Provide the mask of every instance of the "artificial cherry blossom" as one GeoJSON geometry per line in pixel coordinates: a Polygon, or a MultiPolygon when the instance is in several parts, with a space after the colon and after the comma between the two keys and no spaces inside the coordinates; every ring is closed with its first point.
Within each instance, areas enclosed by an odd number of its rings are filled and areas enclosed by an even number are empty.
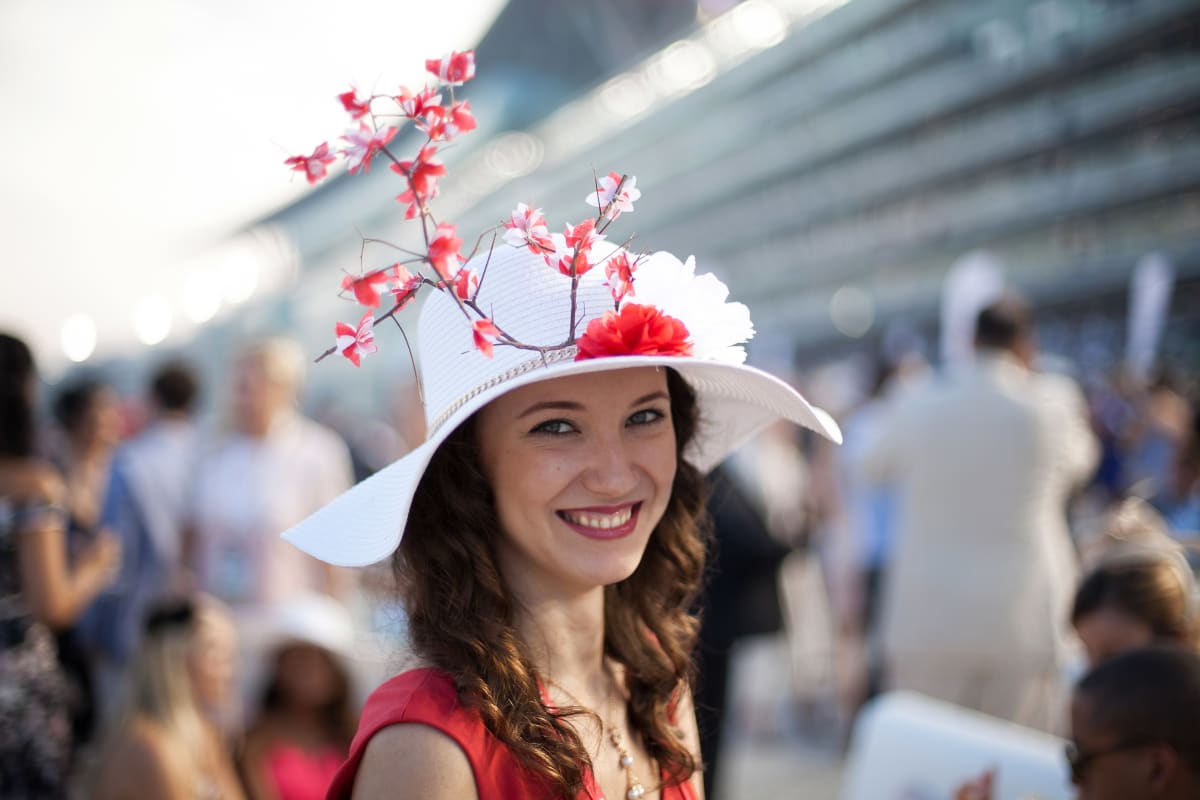
{"type": "Polygon", "coordinates": [[[327,165],[332,164],[338,157],[330,151],[328,142],[318,145],[311,155],[305,156],[294,156],[286,159],[284,163],[296,171],[305,173],[308,183],[313,184],[327,175],[327,165]]]}
{"type": "Polygon", "coordinates": [[[436,227],[435,237],[429,244],[427,257],[430,263],[441,277],[445,280],[451,280],[457,272],[463,258],[459,251],[463,241],[455,236],[456,230],[454,224],[442,223],[436,227]]]}
{"type": "Polygon", "coordinates": [[[395,311],[403,308],[415,298],[417,292],[423,283],[423,279],[420,274],[414,275],[409,273],[403,266],[398,264],[394,268],[393,279],[395,283],[391,290],[395,304],[395,311]]]}
{"type": "Polygon", "coordinates": [[[635,266],[630,264],[627,254],[622,250],[607,259],[604,264],[606,279],[606,285],[610,287],[614,300],[618,305],[627,296],[633,294],[633,274],[635,266]]]}
{"type": "Polygon", "coordinates": [[[437,77],[443,82],[453,85],[457,85],[472,79],[475,74],[474,50],[462,52],[453,52],[449,55],[441,59],[429,59],[425,61],[426,70],[437,77]]]}
{"type": "Polygon", "coordinates": [[[358,99],[356,90],[352,89],[337,96],[344,108],[351,116],[352,120],[359,120],[370,114],[370,99],[363,101],[358,99]]]}
{"type": "Polygon", "coordinates": [[[599,179],[596,188],[586,196],[585,200],[588,204],[604,210],[604,216],[615,221],[622,212],[634,212],[633,203],[639,199],[642,193],[636,187],[636,178],[628,175],[622,185],[620,173],[611,172],[599,179]],[[616,191],[620,185],[620,192],[616,191]]]}
{"type": "Polygon", "coordinates": [[[377,353],[377,348],[374,342],[374,334],[373,329],[374,319],[372,313],[368,311],[363,316],[356,329],[342,322],[336,323],[335,334],[337,338],[337,349],[357,367],[363,355],[377,353]]]}
{"type": "Polygon", "coordinates": [[[474,297],[479,285],[479,275],[473,270],[464,268],[459,270],[451,282],[455,292],[459,299],[466,301],[470,300],[474,297]]]}
{"type": "Polygon", "coordinates": [[[477,123],[470,109],[469,102],[463,101],[455,104],[448,109],[440,107],[430,109],[425,118],[425,122],[418,124],[428,135],[432,139],[436,141],[449,141],[461,133],[465,133],[475,129],[477,123]]]}
{"type": "Polygon", "coordinates": [[[532,253],[541,254],[554,251],[555,247],[547,226],[541,209],[532,209],[524,203],[518,203],[511,215],[511,219],[503,224],[507,230],[504,236],[504,242],[515,247],[527,247],[532,253]]]}
{"type": "Polygon", "coordinates": [[[362,123],[359,129],[350,131],[342,137],[348,144],[341,151],[347,156],[348,170],[352,175],[361,168],[364,173],[369,172],[370,160],[389,143],[398,130],[392,127],[387,127],[374,132],[366,123],[362,123]]]}
{"type": "Polygon", "coordinates": [[[405,219],[413,219],[419,212],[419,206],[437,195],[437,179],[446,174],[446,168],[441,161],[434,158],[438,149],[432,145],[427,145],[420,150],[416,159],[400,161],[398,164],[394,163],[390,168],[408,179],[409,188],[397,197],[398,201],[409,204],[405,214],[405,219]]]}
{"type": "Polygon", "coordinates": [[[427,87],[419,93],[413,93],[406,87],[401,87],[399,95],[395,98],[403,114],[407,117],[414,120],[421,120],[432,111],[441,109],[441,95],[436,88],[427,87]]]}
{"type": "Polygon", "coordinates": [[[360,277],[345,275],[342,280],[341,287],[343,291],[348,290],[352,291],[358,303],[373,308],[379,307],[381,298],[381,292],[385,290],[391,280],[388,270],[377,270],[360,277]]]}
{"type": "Polygon", "coordinates": [[[565,275],[571,275],[572,264],[579,266],[578,261],[582,261],[586,264],[587,258],[586,254],[582,254],[577,261],[574,248],[567,245],[565,235],[558,233],[550,234],[551,248],[543,253],[543,257],[547,265],[565,275]]]}
{"type": "Polygon", "coordinates": [[[590,255],[592,247],[605,239],[605,235],[596,233],[594,220],[589,219],[579,224],[566,227],[564,234],[551,236],[555,247],[554,253],[545,256],[548,265],[557,268],[559,272],[565,275],[581,276],[591,270],[594,265],[590,255]]]}
{"type": "Polygon", "coordinates": [[[473,324],[473,337],[475,346],[486,358],[492,358],[493,354],[493,342],[500,334],[500,332],[491,319],[484,319],[476,320],[473,324]]]}

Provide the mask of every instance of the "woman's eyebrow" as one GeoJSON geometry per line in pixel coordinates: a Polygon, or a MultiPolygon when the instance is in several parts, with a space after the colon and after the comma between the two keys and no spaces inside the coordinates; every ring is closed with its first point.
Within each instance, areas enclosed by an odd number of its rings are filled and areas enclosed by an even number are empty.
{"type": "Polygon", "coordinates": [[[664,400],[669,402],[670,399],[668,394],[664,391],[657,391],[638,398],[629,405],[635,406],[644,404],[659,400],[664,400]]]}
{"type": "Polygon", "coordinates": [[[530,406],[518,415],[516,419],[521,419],[539,412],[549,410],[580,411],[584,409],[583,405],[579,403],[571,401],[541,401],[530,406]]]}
{"type": "MultiPolygon", "coordinates": [[[[585,405],[574,401],[560,400],[551,400],[547,401],[541,401],[533,404],[516,416],[518,420],[537,413],[550,410],[557,411],[585,411],[585,405]]],[[[663,400],[669,401],[669,395],[663,391],[656,391],[638,398],[630,403],[630,407],[640,405],[654,401],[663,400]]]]}

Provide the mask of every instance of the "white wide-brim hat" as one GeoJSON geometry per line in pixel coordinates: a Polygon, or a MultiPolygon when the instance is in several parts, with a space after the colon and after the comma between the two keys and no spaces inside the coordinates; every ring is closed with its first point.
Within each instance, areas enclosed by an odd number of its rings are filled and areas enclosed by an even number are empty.
{"type": "MultiPolygon", "coordinates": [[[[685,265],[666,252],[641,259],[634,275],[634,295],[625,301],[649,304],[647,295],[659,292],[655,305],[684,322],[697,344],[693,356],[623,355],[576,360],[576,347],[564,347],[544,353],[498,345],[489,359],[474,344],[471,322],[448,292],[433,292],[420,311],[417,345],[428,433],[426,442],[357,485],[282,534],[285,539],[318,559],[340,566],[364,566],[387,558],[399,545],[415,491],[435,451],[456,428],[497,397],[532,383],[565,376],[639,367],[668,367],[676,370],[696,393],[700,424],[683,457],[701,472],[707,472],[743,443],[777,419],[786,419],[840,443],[841,433],[830,415],[809,403],[789,385],[767,373],[740,363],[745,351],[721,342],[721,326],[731,327],[729,311],[741,312],[749,335],[753,334],[744,305],[724,303],[725,289],[712,275],[694,276],[691,258],[685,265]]],[[[466,264],[482,277],[475,303],[518,342],[553,348],[567,340],[570,325],[570,278],[548,266],[542,255],[501,243],[466,264]]],[[[615,306],[601,266],[578,279],[576,332],[615,306]]]]}

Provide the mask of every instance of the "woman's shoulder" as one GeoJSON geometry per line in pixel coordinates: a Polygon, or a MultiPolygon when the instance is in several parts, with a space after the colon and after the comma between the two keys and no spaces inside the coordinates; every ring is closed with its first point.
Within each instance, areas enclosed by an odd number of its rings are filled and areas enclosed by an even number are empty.
{"type": "Polygon", "coordinates": [[[404,672],[387,681],[370,694],[364,706],[352,750],[361,749],[370,738],[389,727],[413,723],[432,727],[450,738],[471,755],[487,750],[494,742],[482,718],[477,711],[464,705],[460,698],[453,676],[442,670],[431,668],[420,668],[404,672]]]}
{"type": "Polygon", "coordinates": [[[471,797],[475,795],[474,771],[467,753],[472,722],[459,701],[452,676],[444,671],[430,668],[419,668],[406,671],[388,680],[373,691],[366,701],[348,759],[334,780],[329,796],[343,798],[367,798],[390,796],[399,784],[416,797],[471,797]]]}
{"type": "Polygon", "coordinates": [[[328,797],[332,798],[366,798],[394,796],[396,786],[403,785],[412,796],[502,798],[539,796],[528,775],[508,749],[490,732],[479,713],[461,702],[452,674],[432,668],[418,668],[398,675],[378,687],[367,700],[348,759],[335,778],[328,797]]]}
{"type": "Polygon", "coordinates": [[[162,726],[150,720],[135,718],[128,723],[115,736],[102,760],[98,785],[104,788],[98,798],[136,797],[141,791],[146,791],[146,796],[174,796],[170,793],[179,783],[179,768],[162,726]]]}
{"type": "Polygon", "coordinates": [[[397,786],[403,786],[409,795],[426,798],[478,798],[474,769],[461,744],[443,731],[426,724],[395,724],[378,731],[367,744],[359,765],[353,788],[353,798],[370,798],[394,796],[397,786]]]}
{"type": "Polygon", "coordinates": [[[0,465],[0,497],[8,497],[13,503],[57,506],[64,502],[66,493],[65,484],[59,471],[49,462],[38,459],[28,459],[10,460],[6,459],[0,465]]]}

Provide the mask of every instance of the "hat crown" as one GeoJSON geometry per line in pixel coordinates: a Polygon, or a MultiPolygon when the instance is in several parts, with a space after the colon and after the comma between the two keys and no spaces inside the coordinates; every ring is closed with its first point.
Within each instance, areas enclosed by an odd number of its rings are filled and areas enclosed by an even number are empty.
{"type": "MultiPolygon", "coordinates": [[[[536,351],[497,344],[490,359],[474,346],[471,324],[448,291],[431,293],[421,309],[418,327],[418,346],[427,428],[431,434],[458,408],[485,388],[496,386],[543,365],[573,358],[575,347],[564,348],[543,355],[536,351]]],[[[471,259],[465,267],[481,275],[480,287],[474,299],[478,308],[519,342],[552,348],[566,344],[570,327],[570,277],[547,265],[545,258],[526,249],[500,245],[471,259]]],[[[602,265],[580,277],[576,300],[576,336],[582,334],[588,322],[614,307],[610,290],[605,285],[602,265]]]]}

